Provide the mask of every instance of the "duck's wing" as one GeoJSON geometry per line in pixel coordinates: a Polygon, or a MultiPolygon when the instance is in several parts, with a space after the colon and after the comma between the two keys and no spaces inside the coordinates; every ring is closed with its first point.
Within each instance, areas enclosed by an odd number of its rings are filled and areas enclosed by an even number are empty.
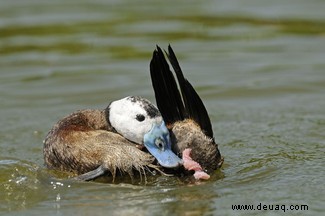
{"type": "Polygon", "coordinates": [[[153,88],[154,88],[157,105],[166,123],[169,124],[189,118],[195,121],[201,128],[207,137],[213,138],[213,133],[210,119],[203,103],[199,96],[191,84],[184,76],[174,52],[169,44],[167,56],[175,72],[180,90],[177,89],[177,84],[163,53],[158,45],[157,48],[154,52],[150,65],[150,71],[153,88]]]}

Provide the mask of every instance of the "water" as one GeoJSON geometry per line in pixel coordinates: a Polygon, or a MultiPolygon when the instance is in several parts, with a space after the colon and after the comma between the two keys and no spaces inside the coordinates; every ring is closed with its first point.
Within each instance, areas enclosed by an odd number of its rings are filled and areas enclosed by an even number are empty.
{"type": "Polygon", "coordinates": [[[258,214],[275,215],[282,214],[319,215],[324,214],[324,195],[325,97],[325,26],[324,1],[288,1],[235,0],[213,1],[165,1],[152,3],[148,1],[50,1],[8,1],[0,1],[0,173],[0,215],[131,215],[225,215],[258,214]],[[222,170],[214,173],[210,181],[195,183],[173,177],[155,176],[143,181],[107,184],[93,182],[83,183],[67,180],[67,174],[49,171],[43,167],[42,141],[53,124],[62,117],[78,109],[106,107],[109,101],[129,95],[140,95],[154,101],[153,92],[150,82],[148,67],[152,52],[156,44],[166,48],[171,43],[187,76],[195,87],[204,101],[210,114],[216,137],[225,160],[222,170]],[[252,204],[256,206],[260,205],[308,205],[308,211],[233,211],[232,204],[252,204]]]}

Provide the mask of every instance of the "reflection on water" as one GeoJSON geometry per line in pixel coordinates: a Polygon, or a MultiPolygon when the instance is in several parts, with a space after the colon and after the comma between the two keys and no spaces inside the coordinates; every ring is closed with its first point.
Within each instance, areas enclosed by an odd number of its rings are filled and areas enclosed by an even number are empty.
{"type": "Polygon", "coordinates": [[[0,214],[13,215],[21,214],[28,215],[68,215],[72,214],[89,215],[172,215],[195,215],[210,214],[233,215],[232,204],[309,204],[309,210],[300,214],[318,215],[323,212],[324,188],[323,154],[325,143],[325,102],[324,93],[325,22],[323,1],[248,1],[231,0],[209,1],[166,1],[151,3],[147,1],[77,1],[49,1],[30,0],[26,1],[1,1],[0,6],[0,147],[0,214]],[[78,109],[93,108],[105,108],[110,101],[132,94],[144,96],[154,101],[148,67],[152,52],[157,44],[166,47],[170,42],[173,46],[188,79],[192,82],[204,101],[210,114],[216,139],[225,158],[223,169],[212,174],[212,180],[198,183],[192,180],[173,177],[155,176],[148,177],[146,181],[133,181],[124,179],[115,183],[77,182],[67,179],[69,174],[43,169],[42,142],[47,132],[57,120],[78,109]]]}

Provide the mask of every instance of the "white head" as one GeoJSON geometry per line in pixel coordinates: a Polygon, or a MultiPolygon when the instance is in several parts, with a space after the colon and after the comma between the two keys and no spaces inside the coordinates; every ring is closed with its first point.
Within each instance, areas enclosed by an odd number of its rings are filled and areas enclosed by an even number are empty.
{"type": "Polygon", "coordinates": [[[171,150],[171,143],[168,130],[157,107],[155,106],[148,100],[137,96],[128,96],[128,97],[112,102],[109,106],[108,119],[112,127],[120,134],[127,139],[139,144],[144,144],[147,149],[158,161],[163,167],[176,167],[180,165],[181,161],[171,150]]]}
{"type": "Polygon", "coordinates": [[[143,139],[145,134],[150,131],[153,125],[162,123],[162,118],[158,108],[151,103],[146,99],[140,97],[134,96],[129,96],[122,99],[112,102],[109,107],[109,120],[112,126],[119,134],[123,135],[127,139],[139,144],[143,144],[143,139]]]}

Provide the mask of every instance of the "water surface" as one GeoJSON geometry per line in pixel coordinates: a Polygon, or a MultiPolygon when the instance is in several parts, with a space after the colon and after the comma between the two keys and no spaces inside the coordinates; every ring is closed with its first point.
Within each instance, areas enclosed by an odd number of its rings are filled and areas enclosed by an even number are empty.
{"type": "Polygon", "coordinates": [[[50,1],[30,0],[26,1],[0,1],[0,167],[0,215],[131,215],[240,215],[248,212],[231,210],[233,204],[281,204],[308,205],[308,211],[249,211],[250,214],[276,215],[281,214],[318,215],[324,213],[324,197],[325,95],[325,25],[324,2],[320,0],[306,1],[298,0],[274,1],[240,0],[214,1],[165,1],[152,3],[148,1],[50,1]],[[212,121],[215,136],[225,160],[222,170],[214,172],[210,181],[195,183],[172,177],[158,176],[148,177],[146,181],[106,183],[91,182],[85,183],[68,180],[65,173],[54,173],[43,168],[42,141],[54,123],[64,116],[78,109],[93,108],[105,108],[111,100],[118,99],[128,95],[140,95],[154,101],[148,67],[152,52],[157,44],[165,48],[171,43],[189,80],[195,87],[206,105],[212,121]]]}

